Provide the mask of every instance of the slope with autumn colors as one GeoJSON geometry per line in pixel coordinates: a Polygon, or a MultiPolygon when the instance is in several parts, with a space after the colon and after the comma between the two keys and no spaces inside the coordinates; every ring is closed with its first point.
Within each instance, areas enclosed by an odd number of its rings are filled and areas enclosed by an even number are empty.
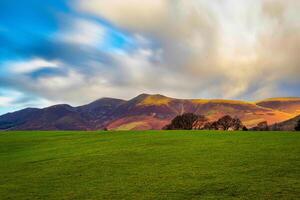
{"type": "MultiPolygon", "coordinates": [[[[267,121],[270,124],[287,120],[300,114],[300,98],[291,98],[290,105],[288,98],[284,99],[285,103],[280,108],[280,109],[265,107],[256,103],[241,101],[231,100],[213,99],[209,100],[205,99],[192,99],[188,100],[182,99],[175,99],[160,95],[152,95],[142,94],[120,106],[117,110],[118,113],[124,113],[125,115],[109,124],[108,129],[159,129],[165,125],[176,116],[188,112],[194,113],[200,115],[204,115],[208,118],[213,121],[225,115],[229,115],[240,118],[247,127],[252,127],[263,121],[267,121]],[[289,108],[291,103],[294,106],[295,110],[289,108]]],[[[278,103],[282,101],[279,98],[278,103]]]]}
{"type": "Polygon", "coordinates": [[[291,97],[289,98],[271,98],[261,101],[257,102],[256,104],[260,106],[269,108],[274,109],[292,114],[297,115],[300,113],[300,109],[299,105],[300,101],[300,98],[291,97]]]}
{"type": "Polygon", "coordinates": [[[251,102],[231,100],[213,99],[177,99],[159,95],[142,94],[128,101],[118,99],[108,98],[104,98],[83,106],[75,107],[67,105],[57,105],[42,109],[38,109],[30,108],[0,116],[0,129],[5,130],[98,130],[103,128],[118,130],[137,130],[160,129],[170,122],[175,116],[189,112],[200,115],[204,115],[210,120],[215,120],[225,115],[230,115],[234,117],[238,117],[247,127],[252,127],[263,121],[267,121],[270,124],[281,122],[292,118],[300,114],[300,98],[278,98],[268,99],[257,102],[251,102]]]}

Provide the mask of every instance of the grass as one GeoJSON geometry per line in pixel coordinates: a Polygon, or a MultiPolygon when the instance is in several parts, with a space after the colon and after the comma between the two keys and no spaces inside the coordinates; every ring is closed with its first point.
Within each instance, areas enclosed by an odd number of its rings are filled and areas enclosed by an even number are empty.
{"type": "Polygon", "coordinates": [[[118,127],[116,130],[130,130],[136,127],[143,125],[147,125],[148,124],[142,121],[137,121],[139,122],[132,122],[124,124],[118,127]]]}
{"type": "Polygon", "coordinates": [[[125,131],[121,132],[0,132],[0,199],[96,199],[223,199],[299,199],[300,195],[300,134],[295,132],[237,132],[173,131],[148,131],[144,132],[125,131]]]}
{"type": "Polygon", "coordinates": [[[137,105],[143,106],[156,105],[168,105],[172,100],[173,99],[164,96],[158,95],[153,95],[146,97],[142,102],[137,105]]]}

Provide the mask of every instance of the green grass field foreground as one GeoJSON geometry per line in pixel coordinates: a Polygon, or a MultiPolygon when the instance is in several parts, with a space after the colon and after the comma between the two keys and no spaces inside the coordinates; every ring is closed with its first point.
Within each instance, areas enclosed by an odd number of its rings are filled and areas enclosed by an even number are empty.
{"type": "Polygon", "coordinates": [[[241,132],[187,131],[156,131],[136,132],[132,131],[116,132],[0,132],[0,199],[100,199],[222,199],[300,199],[300,134],[295,132],[241,132]]]}

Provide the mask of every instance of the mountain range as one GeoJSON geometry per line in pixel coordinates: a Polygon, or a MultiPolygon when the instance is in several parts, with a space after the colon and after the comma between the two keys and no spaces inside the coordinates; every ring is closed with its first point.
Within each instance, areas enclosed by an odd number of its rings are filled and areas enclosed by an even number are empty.
{"type": "Polygon", "coordinates": [[[102,98],[86,105],[75,107],[65,104],[56,105],[40,109],[36,108],[28,108],[0,116],[0,130],[99,130],[103,129],[114,130],[141,130],[160,129],[170,122],[176,116],[185,113],[194,113],[200,115],[204,115],[210,120],[215,120],[225,115],[229,115],[238,118],[249,128],[256,126],[259,122],[266,121],[270,124],[279,123],[294,118],[300,114],[300,97],[272,98],[254,102],[241,101],[235,100],[211,99],[180,99],[172,98],[157,94],[153,95],[147,94],[141,94],[134,98],[129,100],[116,99],[112,98],[102,98]]]}

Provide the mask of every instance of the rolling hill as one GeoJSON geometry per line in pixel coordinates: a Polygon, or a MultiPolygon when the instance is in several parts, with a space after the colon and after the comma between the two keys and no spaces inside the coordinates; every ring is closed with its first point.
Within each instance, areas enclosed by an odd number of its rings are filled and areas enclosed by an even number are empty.
{"type": "Polygon", "coordinates": [[[284,98],[268,99],[256,102],[250,102],[233,100],[213,99],[177,99],[159,95],[142,94],[128,101],[119,99],[109,98],[103,98],[86,105],[75,107],[66,104],[56,105],[41,109],[33,108],[29,108],[0,116],[0,130],[95,130],[107,128],[107,129],[126,130],[137,130],[160,129],[167,124],[177,115],[189,112],[201,115],[205,115],[209,120],[215,120],[225,115],[229,115],[240,118],[243,123],[248,127],[254,127],[258,122],[266,121],[270,124],[278,123],[292,118],[300,114],[300,98],[284,98]]]}

